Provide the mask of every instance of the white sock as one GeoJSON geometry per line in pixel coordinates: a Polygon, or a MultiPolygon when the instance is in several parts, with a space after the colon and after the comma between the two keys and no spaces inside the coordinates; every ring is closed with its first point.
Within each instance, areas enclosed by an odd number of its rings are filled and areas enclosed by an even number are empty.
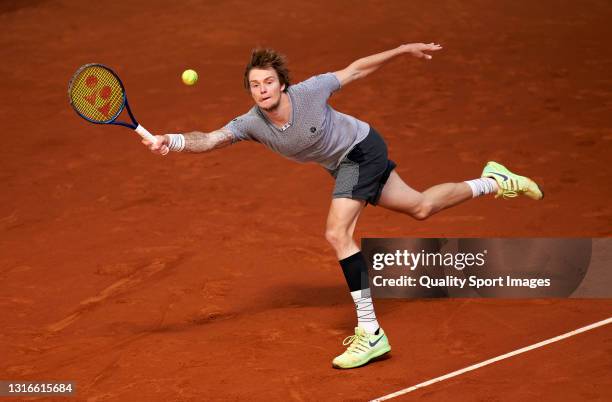
{"type": "Polygon", "coordinates": [[[493,193],[497,193],[499,188],[496,181],[490,177],[481,178],[467,181],[465,181],[470,187],[472,191],[473,198],[480,196],[489,194],[493,193]]]}
{"type": "Polygon", "coordinates": [[[379,326],[375,313],[370,289],[369,288],[351,292],[351,295],[355,303],[358,322],[358,326],[362,328],[368,333],[373,334],[378,330],[379,326]]]}

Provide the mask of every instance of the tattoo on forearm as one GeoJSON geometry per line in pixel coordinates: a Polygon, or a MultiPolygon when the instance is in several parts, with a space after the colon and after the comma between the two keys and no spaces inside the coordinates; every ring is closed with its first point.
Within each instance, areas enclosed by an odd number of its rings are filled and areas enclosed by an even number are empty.
{"type": "Polygon", "coordinates": [[[191,152],[196,153],[209,151],[229,145],[232,143],[233,134],[229,131],[225,130],[219,130],[208,133],[194,132],[184,134],[185,140],[185,145],[184,152],[191,152]]]}

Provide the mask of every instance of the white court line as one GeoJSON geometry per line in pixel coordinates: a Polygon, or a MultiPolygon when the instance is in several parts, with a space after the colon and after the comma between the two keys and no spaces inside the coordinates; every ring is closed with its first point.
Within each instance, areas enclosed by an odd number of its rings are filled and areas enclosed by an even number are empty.
{"type": "Polygon", "coordinates": [[[388,400],[396,397],[436,383],[491,364],[498,361],[547,345],[593,329],[599,327],[612,323],[612,316],[606,319],[558,336],[549,339],[490,359],[430,380],[395,392],[372,400],[369,402],[376,402],[388,400]]]}

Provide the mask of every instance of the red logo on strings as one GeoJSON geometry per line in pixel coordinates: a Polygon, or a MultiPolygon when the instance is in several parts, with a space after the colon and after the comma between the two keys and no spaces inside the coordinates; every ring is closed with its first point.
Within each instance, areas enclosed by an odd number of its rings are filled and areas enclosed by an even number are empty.
{"type": "Polygon", "coordinates": [[[95,106],[98,94],[103,100],[107,100],[107,102],[100,107],[95,108],[106,117],[110,116],[109,115],[111,103],[108,99],[109,99],[112,93],[112,89],[110,86],[106,85],[99,89],[97,88],[99,81],[97,77],[93,75],[89,75],[85,80],[85,85],[90,88],[94,89],[92,93],[86,96],[85,95],[85,100],[93,106],[95,106]]]}

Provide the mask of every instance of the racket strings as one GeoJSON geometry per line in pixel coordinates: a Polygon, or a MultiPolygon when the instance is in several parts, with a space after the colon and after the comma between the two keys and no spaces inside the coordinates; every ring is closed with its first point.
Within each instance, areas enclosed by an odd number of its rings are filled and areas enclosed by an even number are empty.
{"type": "Polygon", "coordinates": [[[82,68],[75,74],[69,88],[69,95],[72,105],[81,115],[94,122],[104,123],[113,121],[121,111],[124,100],[124,92],[122,86],[117,78],[108,70],[102,66],[96,65],[89,65],[82,68]]]}

